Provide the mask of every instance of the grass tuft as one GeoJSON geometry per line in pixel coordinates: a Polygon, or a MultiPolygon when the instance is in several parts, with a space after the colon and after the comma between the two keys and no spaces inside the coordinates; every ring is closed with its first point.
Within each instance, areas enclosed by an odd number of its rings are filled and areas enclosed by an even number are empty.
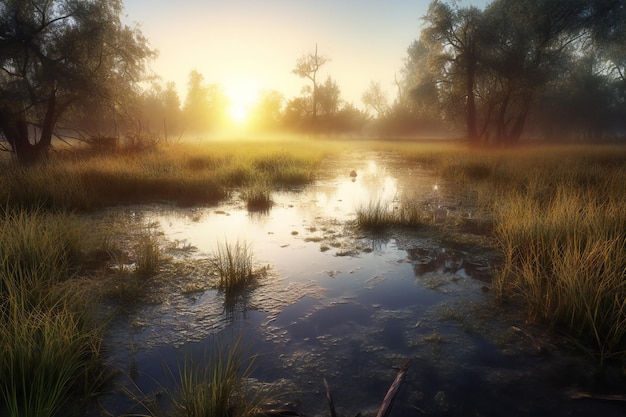
{"type": "Polygon", "coordinates": [[[212,263],[218,274],[218,288],[224,292],[227,298],[235,296],[249,285],[254,280],[253,265],[253,255],[251,247],[248,243],[237,240],[235,244],[230,244],[226,241],[222,244],[218,244],[217,249],[212,259],[212,263]]]}

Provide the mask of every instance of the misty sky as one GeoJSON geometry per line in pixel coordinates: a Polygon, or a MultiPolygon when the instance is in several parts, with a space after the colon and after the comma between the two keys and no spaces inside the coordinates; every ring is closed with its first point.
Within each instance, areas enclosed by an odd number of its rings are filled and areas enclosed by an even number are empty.
{"type": "MultiPolygon", "coordinates": [[[[166,81],[175,81],[183,100],[186,92],[187,75],[193,68],[203,73],[207,82],[221,84],[231,100],[242,103],[254,101],[259,90],[272,89],[280,91],[288,99],[298,95],[306,82],[291,73],[298,57],[314,49],[317,42],[319,52],[332,60],[320,72],[322,82],[329,74],[339,85],[344,99],[362,108],[361,96],[372,80],[377,81],[388,91],[389,100],[395,98],[394,74],[399,73],[410,42],[418,37],[422,23],[421,18],[427,11],[429,0],[314,0],[124,0],[128,23],[138,23],[144,35],[149,39],[151,47],[159,50],[159,56],[151,65],[154,71],[166,81]]],[[[459,5],[475,4],[482,9],[488,0],[460,0],[459,5]]]]}

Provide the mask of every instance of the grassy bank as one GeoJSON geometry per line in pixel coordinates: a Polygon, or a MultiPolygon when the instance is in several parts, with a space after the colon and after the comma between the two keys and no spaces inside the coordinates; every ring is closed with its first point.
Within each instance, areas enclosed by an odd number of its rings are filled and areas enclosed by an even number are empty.
{"type": "Polygon", "coordinates": [[[501,150],[469,150],[458,146],[420,147],[403,145],[402,153],[407,160],[424,165],[440,178],[475,191],[483,212],[495,221],[495,238],[502,256],[502,265],[494,281],[496,292],[502,298],[520,301],[531,320],[538,320],[567,332],[584,348],[604,359],[614,356],[625,358],[626,345],[626,148],[615,146],[547,146],[501,150]]]}
{"type": "Polygon", "coordinates": [[[13,417],[72,415],[80,410],[78,406],[96,394],[104,380],[105,374],[100,352],[103,335],[103,325],[95,319],[95,312],[90,304],[91,300],[80,283],[71,278],[76,267],[101,248],[92,245],[83,238],[86,225],[70,215],[55,215],[34,211],[9,211],[2,214],[0,221],[0,414],[13,417]]]}
{"type": "Polygon", "coordinates": [[[218,201],[226,196],[230,189],[258,184],[268,184],[273,187],[281,187],[306,184],[314,180],[314,172],[325,154],[334,148],[327,143],[294,140],[289,142],[229,141],[200,144],[187,143],[171,144],[159,144],[149,148],[119,148],[105,152],[83,151],[60,151],[52,154],[47,162],[33,166],[19,166],[10,161],[3,161],[4,166],[0,167],[5,174],[0,181],[0,201],[14,207],[43,207],[47,209],[78,210],[95,209],[118,204],[165,201],[186,205],[218,201]]]}

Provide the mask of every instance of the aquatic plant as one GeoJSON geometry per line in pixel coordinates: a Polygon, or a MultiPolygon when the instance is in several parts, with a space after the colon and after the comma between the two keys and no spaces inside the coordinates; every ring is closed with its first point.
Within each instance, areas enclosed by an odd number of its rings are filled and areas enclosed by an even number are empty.
{"type": "Polygon", "coordinates": [[[127,392],[148,414],[135,414],[146,417],[245,417],[259,414],[262,396],[257,392],[253,392],[246,383],[254,368],[256,357],[248,355],[249,348],[243,344],[242,337],[238,335],[227,340],[216,336],[211,349],[199,359],[183,354],[176,370],[168,369],[175,381],[175,387],[162,390],[167,393],[164,406],[149,396],[127,392]]]}
{"type": "Polygon", "coordinates": [[[161,253],[155,232],[150,230],[147,230],[142,233],[136,246],[136,266],[135,273],[140,278],[148,278],[154,275],[158,269],[161,257],[161,253]]]}
{"type": "Polygon", "coordinates": [[[246,202],[248,210],[253,211],[264,211],[269,209],[272,205],[271,192],[271,186],[265,181],[261,181],[259,180],[245,187],[241,192],[241,199],[246,202]]]}
{"type": "Polygon", "coordinates": [[[421,225],[425,223],[426,217],[424,213],[415,202],[406,199],[398,203],[394,202],[387,202],[380,199],[370,201],[367,205],[362,205],[356,209],[356,223],[359,228],[376,231],[380,231],[386,228],[395,226],[408,227],[421,225]]]}
{"type": "Polygon", "coordinates": [[[250,284],[254,280],[253,267],[253,253],[251,247],[248,243],[237,240],[234,244],[229,244],[227,240],[223,244],[219,243],[211,261],[218,274],[218,279],[217,288],[225,292],[227,299],[235,295],[250,284]]]}

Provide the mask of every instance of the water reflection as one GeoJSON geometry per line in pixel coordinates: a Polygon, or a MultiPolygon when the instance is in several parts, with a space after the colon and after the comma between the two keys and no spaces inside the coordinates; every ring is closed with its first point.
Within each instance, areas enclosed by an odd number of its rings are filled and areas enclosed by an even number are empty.
{"type": "MultiPolygon", "coordinates": [[[[213,343],[214,335],[226,329],[240,331],[251,341],[262,359],[254,376],[262,383],[289,394],[278,402],[290,402],[309,415],[326,415],[322,378],[327,378],[343,414],[367,413],[374,415],[397,371],[393,369],[411,357],[417,358],[398,400],[396,415],[415,415],[415,409],[427,410],[430,415],[492,415],[490,410],[504,411],[504,403],[519,402],[519,395],[533,396],[532,386],[522,383],[522,376],[543,365],[517,356],[527,345],[518,338],[511,338],[508,324],[499,318],[485,285],[492,268],[490,257],[481,247],[455,248],[427,235],[392,237],[355,236],[345,223],[353,220],[356,208],[371,201],[393,201],[406,195],[418,196],[420,203],[450,210],[459,195],[450,185],[435,181],[417,167],[405,167],[383,154],[362,154],[340,162],[330,161],[318,183],[298,191],[276,191],[270,211],[250,213],[236,198],[217,207],[181,209],[147,208],[150,217],[158,222],[166,240],[184,242],[195,251],[172,252],[175,261],[185,265],[180,276],[181,287],[165,287],[164,302],[144,307],[125,322],[118,322],[108,343],[112,346],[112,361],[127,368],[130,339],[134,344],[135,381],[147,391],[153,386],[146,380],[163,378],[163,362],[175,364],[176,351],[198,351],[213,343]],[[207,261],[220,242],[237,240],[250,242],[258,265],[270,265],[269,274],[234,302],[227,302],[220,292],[205,286],[196,291],[184,291],[184,282],[204,282],[210,272],[207,261]],[[479,394],[488,399],[475,402],[479,394]]],[[[510,415],[533,415],[545,405],[533,404],[527,413],[509,407],[510,415]]],[[[535,394],[555,391],[536,381],[535,394]]],[[[580,415],[572,407],[558,403],[572,415],[580,415]]],[[[123,404],[118,397],[110,404],[123,404]]],[[[549,399],[552,412],[556,400],[549,399]]]]}

